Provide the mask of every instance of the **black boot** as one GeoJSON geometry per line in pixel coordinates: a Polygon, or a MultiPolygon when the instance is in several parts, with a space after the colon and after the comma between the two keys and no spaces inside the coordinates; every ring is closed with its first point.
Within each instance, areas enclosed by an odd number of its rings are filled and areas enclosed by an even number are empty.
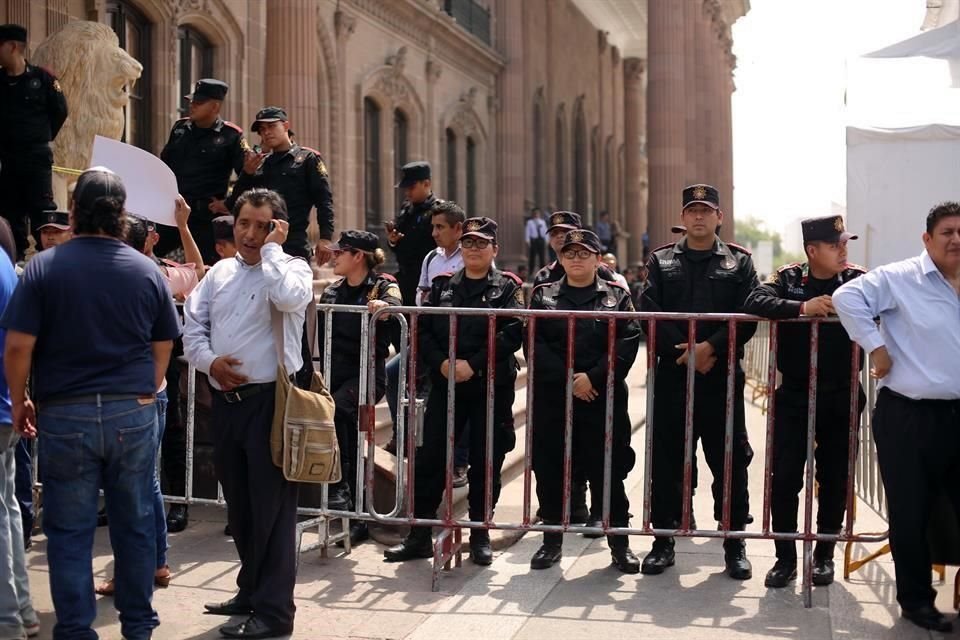
{"type": "Polygon", "coordinates": [[[624,535],[607,535],[607,541],[610,548],[612,559],[612,563],[622,572],[628,574],[634,574],[639,573],[641,564],[639,560],[629,547],[628,536],[624,535]]]}
{"type": "Polygon", "coordinates": [[[188,513],[188,506],[183,504],[172,504],[169,509],[166,518],[167,529],[169,533],[175,533],[183,531],[187,527],[189,518],[188,513]]]}
{"type": "Polygon", "coordinates": [[[774,565],[767,573],[765,579],[765,586],[769,588],[784,588],[792,581],[796,579],[797,573],[796,559],[778,558],[774,565]]]}
{"type": "Polygon", "coordinates": [[[833,558],[836,542],[818,542],[814,550],[813,556],[812,583],[818,586],[826,586],[834,583],[835,573],[835,567],[833,558]]]}
{"type": "Polygon", "coordinates": [[[484,529],[472,529],[470,533],[469,544],[472,561],[476,564],[483,566],[488,566],[492,564],[493,558],[492,548],[490,542],[489,532],[484,529]]]}
{"type": "MultiPolygon", "coordinates": [[[[349,537],[352,545],[356,545],[369,539],[369,530],[366,522],[362,520],[350,520],[349,527],[349,537]]],[[[343,540],[339,540],[335,545],[342,548],[346,545],[343,540]]]]}
{"type": "Polygon", "coordinates": [[[340,481],[329,486],[328,493],[328,509],[335,511],[351,511],[353,507],[352,504],[352,498],[349,486],[346,479],[347,470],[344,470],[340,481]]]}
{"type": "Polygon", "coordinates": [[[571,485],[571,501],[570,524],[581,524],[590,521],[590,511],[587,506],[586,500],[587,488],[586,481],[574,479],[571,485]]]}
{"type": "Polygon", "coordinates": [[[745,547],[745,541],[741,539],[729,539],[724,541],[724,558],[726,567],[726,571],[731,578],[738,580],[746,580],[752,578],[752,565],[746,556],[745,547]]]}
{"type": "Polygon", "coordinates": [[[545,532],[543,536],[543,543],[531,559],[531,569],[540,570],[549,568],[559,562],[562,556],[562,546],[563,534],[558,532],[545,532]]]}
{"type": "Polygon", "coordinates": [[[384,557],[387,562],[399,562],[421,558],[429,558],[433,557],[433,548],[430,528],[426,527],[411,527],[410,531],[400,544],[389,548],[384,551],[384,557]]]}
{"type": "Polygon", "coordinates": [[[641,572],[646,575],[655,575],[663,573],[667,567],[673,566],[675,563],[674,539],[671,537],[658,537],[654,541],[651,551],[647,554],[642,563],[641,568],[641,572]]]}

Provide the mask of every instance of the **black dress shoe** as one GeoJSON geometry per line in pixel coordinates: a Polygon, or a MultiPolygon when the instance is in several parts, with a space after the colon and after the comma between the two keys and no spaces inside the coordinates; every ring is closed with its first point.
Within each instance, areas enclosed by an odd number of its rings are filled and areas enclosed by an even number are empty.
{"type": "Polygon", "coordinates": [[[177,533],[182,531],[188,526],[188,509],[187,505],[175,504],[169,508],[166,519],[167,529],[169,533],[177,533]]]}
{"type": "Polygon", "coordinates": [[[817,586],[826,586],[834,583],[835,573],[835,565],[832,558],[818,558],[815,556],[813,561],[812,574],[812,583],[817,586]]]}
{"type": "Polygon", "coordinates": [[[746,556],[745,547],[745,542],[742,540],[729,540],[724,543],[724,558],[727,574],[732,578],[736,580],[749,580],[752,576],[752,565],[746,556]]]}
{"type": "Polygon", "coordinates": [[[433,547],[428,528],[425,535],[412,532],[397,545],[389,548],[384,551],[384,557],[386,562],[400,562],[414,559],[429,558],[433,558],[433,547]]]}
{"type": "Polygon", "coordinates": [[[246,600],[241,600],[239,595],[220,603],[208,603],[204,605],[205,613],[216,615],[221,615],[228,616],[253,614],[253,607],[246,600]]]}
{"type": "Polygon", "coordinates": [[[540,570],[549,568],[560,561],[562,557],[562,548],[560,545],[548,544],[543,544],[537,551],[531,559],[530,565],[532,570],[540,570]]]}
{"type": "MultiPolygon", "coordinates": [[[[602,529],[603,525],[602,521],[598,519],[593,519],[586,523],[587,526],[600,528],[602,529]]],[[[602,538],[604,534],[602,532],[598,533],[584,533],[583,538],[594,539],[602,538]]]]}
{"type": "Polygon", "coordinates": [[[953,627],[952,623],[946,620],[941,612],[931,605],[927,605],[913,609],[902,609],[902,616],[916,625],[923,628],[944,633],[948,633],[952,631],[953,627]]]}
{"type": "Polygon", "coordinates": [[[765,580],[765,586],[769,588],[785,588],[789,583],[797,578],[797,568],[795,559],[790,560],[778,559],[766,575],[765,580]]]}
{"type": "Polygon", "coordinates": [[[655,575],[662,574],[666,568],[673,566],[675,562],[674,542],[672,538],[666,539],[656,539],[651,550],[644,559],[641,566],[641,572],[646,575],[655,575]]]}
{"type": "Polygon", "coordinates": [[[231,638],[237,638],[253,640],[256,639],[273,638],[290,635],[292,632],[292,627],[280,629],[270,627],[261,619],[254,614],[245,621],[237,625],[230,625],[221,627],[219,631],[224,637],[231,638]]]}
{"type": "Polygon", "coordinates": [[[639,573],[641,564],[640,561],[627,545],[620,547],[611,547],[612,564],[616,566],[621,572],[628,574],[635,574],[639,573]]]}
{"type": "Polygon", "coordinates": [[[485,566],[491,565],[493,561],[493,553],[489,540],[476,542],[472,540],[470,542],[470,549],[471,559],[474,564],[485,566]]]}
{"type": "MultiPolygon", "coordinates": [[[[351,520],[349,527],[349,534],[351,545],[356,545],[369,539],[370,536],[368,527],[366,522],[361,520],[351,520]]],[[[344,541],[340,540],[335,545],[341,548],[345,546],[344,541]]]]}

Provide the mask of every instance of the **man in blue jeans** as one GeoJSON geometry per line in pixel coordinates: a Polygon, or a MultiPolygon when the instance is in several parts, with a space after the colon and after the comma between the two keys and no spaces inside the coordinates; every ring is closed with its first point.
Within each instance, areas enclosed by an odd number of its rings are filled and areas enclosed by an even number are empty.
{"type": "Polygon", "coordinates": [[[91,627],[96,616],[92,569],[92,549],[96,528],[98,493],[103,488],[115,557],[116,603],[124,639],[147,640],[160,621],[151,604],[156,557],[153,484],[157,445],[157,409],[155,392],[163,379],[174,340],[181,332],[177,315],[160,271],[149,259],[123,243],[125,190],[120,178],[105,168],[84,171],[76,183],[71,219],[74,240],[33,257],[0,322],[7,332],[4,360],[11,395],[13,427],[24,437],[40,434],[39,463],[44,490],[44,520],[52,597],[57,618],[53,640],[91,640],[99,637],[91,627]],[[33,366],[32,399],[26,396],[26,380],[33,366]]]}

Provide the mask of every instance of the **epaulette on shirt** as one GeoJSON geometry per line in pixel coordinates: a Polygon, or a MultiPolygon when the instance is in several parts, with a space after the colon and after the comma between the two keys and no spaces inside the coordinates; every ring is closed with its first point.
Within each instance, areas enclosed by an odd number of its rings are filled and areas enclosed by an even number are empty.
{"type": "Polygon", "coordinates": [[[747,255],[752,255],[752,252],[748,249],[740,245],[730,242],[725,243],[727,246],[738,250],[743,253],[747,255]]]}
{"type": "Polygon", "coordinates": [[[453,276],[455,272],[449,271],[451,272],[446,272],[438,274],[431,280],[435,282],[437,279],[443,278],[449,278],[453,276]]]}
{"type": "Polygon", "coordinates": [[[865,273],[869,270],[861,265],[847,262],[844,268],[865,273]]]}
{"type": "Polygon", "coordinates": [[[518,286],[522,287],[524,281],[520,277],[513,273],[509,271],[502,271],[501,273],[506,276],[512,279],[518,286]]]}
{"type": "Polygon", "coordinates": [[[241,134],[243,133],[243,129],[239,126],[229,121],[224,120],[223,123],[224,125],[229,127],[241,134]]]}
{"type": "Polygon", "coordinates": [[[662,245],[650,251],[651,254],[664,249],[674,246],[677,242],[670,242],[662,245]]]}
{"type": "Polygon", "coordinates": [[[382,279],[386,280],[390,282],[397,282],[396,278],[392,275],[388,273],[378,273],[378,277],[382,279]]]}
{"type": "Polygon", "coordinates": [[[322,157],[321,156],[320,152],[314,149],[301,145],[301,149],[312,153],[318,157],[322,157]]]}
{"type": "Polygon", "coordinates": [[[802,263],[798,262],[787,264],[782,266],[777,269],[778,272],[783,272],[795,268],[802,267],[802,263]]]}

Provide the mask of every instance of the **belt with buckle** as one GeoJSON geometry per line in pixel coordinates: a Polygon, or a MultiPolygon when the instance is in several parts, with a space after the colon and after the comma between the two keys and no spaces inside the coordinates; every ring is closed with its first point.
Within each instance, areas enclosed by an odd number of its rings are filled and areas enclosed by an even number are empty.
{"type": "Polygon", "coordinates": [[[276,382],[268,382],[266,383],[256,383],[239,386],[229,391],[217,391],[223,400],[229,404],[239,403],[251,397],[267,391],[273,391],[276,386],[276,382]]]}

